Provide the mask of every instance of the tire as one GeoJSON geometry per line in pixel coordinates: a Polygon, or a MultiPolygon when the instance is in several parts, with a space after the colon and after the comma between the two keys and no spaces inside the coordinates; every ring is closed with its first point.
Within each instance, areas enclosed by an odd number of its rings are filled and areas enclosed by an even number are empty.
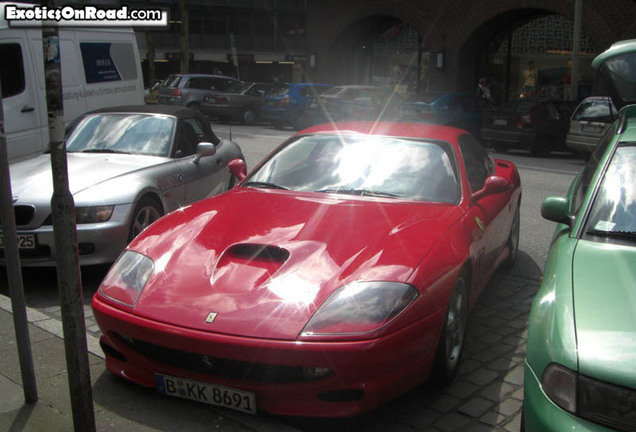
{"type": "Polygon", "coordinates": [[[242,110],[240,117],[241,122],[246,125],[252,125],[256,122],[257,116],[256,112],[251,108],[247,107],[242,110]]]}
{"type": "Polygon", "coordinates": [[[502,262],[501,268],[505,270],[509,270],[513,268],[518,256],[518,251],[520,235],[520,213],[518,205],[513,217],[513,221],[507,242],[507,247],[510,251],[509,255],[503,263],[502,262]]]}
{"type": "Polygon", "coordinates": [[[130,225],[128,240],[129,242],[131,241],[153,222],[158,219],[164,214],[161,206],[155,198],[147,197],[143,197],[136,205],[133,214],[130,225]]]}
{"type": "Polygon", "coordinates": [[[553,146],[553,140],[551,136],[545,135],[539,135],[535,140],[531,149],[531,155],[539,157],[545,157],[549,156],[553,146]]]}
{"type": "Polygon", "coordinates": [[[448,304],[438,345],[433,367],[430,378],[434,385],[439,386],[444,386],[451,383],[459,370],[460,362],[463,353],[467,327],[469,310],[468,293],[468,281],[465,275],[461,273],[456,282],[448,304]]]}

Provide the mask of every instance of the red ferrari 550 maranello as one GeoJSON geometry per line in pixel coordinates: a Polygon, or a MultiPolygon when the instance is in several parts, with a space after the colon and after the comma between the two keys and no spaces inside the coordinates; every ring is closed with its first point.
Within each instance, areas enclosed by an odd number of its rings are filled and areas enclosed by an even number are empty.
{"type": "Polygon", "coordinates": [[[155,387],[159,392],[253,413],[260,411],[297,416],[349,416],[375,407],[428,379],[447,384],[456,375],[463,349],[468,314],[489,279],[500,265],[512,265],[517,255],[521,190],[518,172],[512,163],[491,158],[471,135],[456,128],[421,124],[356,122],[317,126],[290,137],[247,176],[244,161],[232,161],[229,168],[241,182],[228,192],[175,211],[155,222],[130,244],[106,276],[93,299],[94,312],[103,334],[101,341],[109,371],[141,385],[155,387]]]}

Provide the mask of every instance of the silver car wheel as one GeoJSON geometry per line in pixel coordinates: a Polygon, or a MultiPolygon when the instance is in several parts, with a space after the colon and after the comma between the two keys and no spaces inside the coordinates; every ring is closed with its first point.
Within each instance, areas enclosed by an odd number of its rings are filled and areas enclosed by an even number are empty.
{"type": "Polygon", "coordinates": [[[131,223],[129,238],[129,242],[143,231],[147,227],[162,216],[162,212],[158,204],[154,200],[147,198],[143,198],[136,206],[131,223]]]}

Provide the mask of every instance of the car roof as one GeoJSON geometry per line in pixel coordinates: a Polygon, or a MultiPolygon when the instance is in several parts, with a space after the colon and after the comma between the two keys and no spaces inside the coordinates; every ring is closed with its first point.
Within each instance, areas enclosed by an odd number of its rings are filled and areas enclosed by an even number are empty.
{"type": "Polygon", "coordinates": [[[121,113],[138,113],[157,114],[168,115],[180,118],[198,116],[203,116],[200,112],[183,106],[179,106],[156,104],[149,105],[130,105],[102,108],[91,111],[87,114],[98,113],[116,112],[121,113]]]}
{"type": "Polygon", "coordinates": [[[468,133],[463,130],[447,126],[420,123],[384,122],[360,121],[353,122],[327,123],[311,127],[297,133],[298,135],[339,132],[342,133],[359,133],[372,135],[437,140],[451,142],[456,142],[459,136],[468,133]]]}

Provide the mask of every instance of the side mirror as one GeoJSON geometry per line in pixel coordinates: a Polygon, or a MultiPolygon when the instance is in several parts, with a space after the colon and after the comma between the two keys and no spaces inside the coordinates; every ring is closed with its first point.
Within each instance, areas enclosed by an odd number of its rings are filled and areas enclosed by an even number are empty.
{"type": "Polygon", "coordinates": [[[239,182],[243,180],[247,177],[247,167],[245,161],[241,159],[234,159],[229,162],[227,166],[230,172],[239,182]]]}
{"type": "Polygon", "coordinates": [[[216,154],[216,146],[209,142],[198,142],[196,149],[196,156],[193,162],[197,165],[202,157],[212,156],[216,154]]]}
{"type": "Polygon", "coordinates": [[[512,189],[513,185],[507,180],[502,177],[496,176],[490,176],[485,180],[483,188],[473,193],[471,196],[472,201],[475,202],[487,196],[500,193],[506,192],[512,189]]]}
{"type": "Polygon", "coordinates": [[[563,197],[548,197],[542,202],[541,209],[541,214],[543,218],[554,222],[571,226],[574,220],[573,216],[569,213],[569,203],[567,199],[563,197]]]}

